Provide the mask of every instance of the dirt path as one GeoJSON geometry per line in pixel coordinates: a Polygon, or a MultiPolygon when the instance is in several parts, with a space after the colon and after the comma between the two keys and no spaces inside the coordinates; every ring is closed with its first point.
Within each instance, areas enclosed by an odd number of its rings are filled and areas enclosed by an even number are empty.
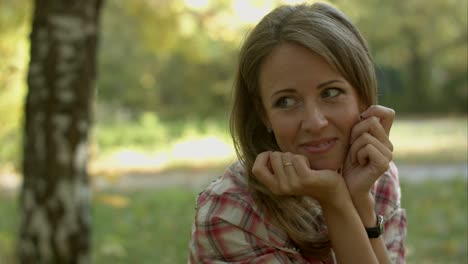
{"type": "Polygon", "coordinates": [[[398,165],[399,173],[401,179],[410,181],[415,182],[424,180],[428,179],[441,180],[449,179],[455,177],[462,177],[466,180],[468,180],[468,166],[465,162],[465,164],[449,164],[443,165],[439,164],[435,165],[430,164],[426,165],[417,164],[415,165],[410,165],[406,164],[402,165],[398,165]]]}
{"type": "MultiPolygon", "coordinates": [[[[223,169],[210,169],[212,170],[180,171],[175,171],[160,173],[141,173],[137,174],[131,173],[109,179],[108,177],[92,177],[92,189],[99,190],[131,191],[145,189],[159,189],[171,187],[179,187],[192,189],[196,191],[201,190],[211,181],[222,175],[223,169]]],[[[399,166],[400,178],[407,181],[416,182],[428,179],[443,180],[461,176],[468,181],[468,169],[467,164],[425,165],[420,164],[416,165],[400,164],[399,166]]],[[[16,193],[20,185],[21,181],[19,175],[9,174],[0,174],[0,192],[16,193]]]]}
{"type": "MultiPolygon", "coordinates": [[[[202,190],[209,182],[214,180],[222,174],[223,170],[212,170],[210,171],[188,172],[170,172],[163,175],[145,174],[135,175],[129,174],[121,176],[119,180],[113,183],[106,182],[103,178],[98,178],[94,186],[100,189],[111,189],[125,191],[125,190],[166,188],[174,186],[188,188],[196,190],[202,190]]],[[[416,182],[428,179],[439,180],[444,180],[456,177],[462,177],[468,181],[468,168],[466,164],[429,165],[422,165],[398,165],[400,178],[407,181],[416,182]]]]}

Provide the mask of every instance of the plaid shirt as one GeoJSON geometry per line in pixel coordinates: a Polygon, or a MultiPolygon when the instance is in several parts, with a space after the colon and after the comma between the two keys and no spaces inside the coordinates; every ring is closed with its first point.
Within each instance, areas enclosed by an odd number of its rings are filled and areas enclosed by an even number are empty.
{"type": "MultiPolygon", "coordinates": [[[[198,196],[197,201],[196,213],[191,235],[189,259],[189,263],[207,263],[211,264],[232,263],[334,263],[332,255],[329,260],[325,262],[304,257],[295,247],[284,231],[275,226],[266,218],[264,213],[253,200],[248,188],[244,168],[240,162],[236,162],[229,167],[221,177],[212,183],[198,196]]],[[[401,195],[398,178],[398,171],[392,162],[390,168],[376,183],[372,191],[376,202],[375,209],[377,213],[385,217],[385,227],[384,238],[392,263],[405,263],[405,249],[403,243],[406,233],[406,218],[404,209],[400,208],[400,199],[401,195]]]]}

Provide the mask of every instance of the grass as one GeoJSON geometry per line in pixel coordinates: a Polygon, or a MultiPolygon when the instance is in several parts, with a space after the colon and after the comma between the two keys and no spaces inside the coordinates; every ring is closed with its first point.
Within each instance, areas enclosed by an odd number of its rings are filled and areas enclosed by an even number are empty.
{"type": "Polygon", "coordinates": [[[402,188],[403,206],[406,210],[408,222],[408,234],[406,243],[407,247],[408,263],[468,263],[467,227],[468,223],[467,214],[467,181],[460,178],[447,181],[428,181],[417,183],[401,182],[402,188]]]}
{"type": "MultiPolygon", "coordinates": [[[[188,243],[193,215],[196,194],[193,190],[173,188],[169,190],[142,191],[129,193],[101,192],[95,193],[93,205],[93,263],[154,263],[169,264],[186,263],[188,243]]],[[[407,262],[416,264],[447,263],[467,263],[467,182],[460,178],[445,181],[402,182],[403,205],[406,209],[408,219],[407,262]]],[[[0,258],[4,264],[11,264],[16,225],[15,202],[12,198],[3,197],[0,201],[0,215],[5,216],[0,218],[0,258]]]]}
{"type": "Polygon", "coordinates": [[[195,192],[179,189],[164,191],[148,191],[125,194],[99,194],[93,210],[94,216],[94,263],[149,263],[158,263],[165,264],[186,263],[187,255],[188,241],[190,234],[191,223],[194,213],[195,192]],[[119,199],[128,203],[118,203],[119,199]]]}

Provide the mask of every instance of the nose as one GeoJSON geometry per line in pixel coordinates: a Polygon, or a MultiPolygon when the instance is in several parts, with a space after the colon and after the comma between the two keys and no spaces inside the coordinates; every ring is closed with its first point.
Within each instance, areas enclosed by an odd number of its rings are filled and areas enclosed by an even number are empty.
{"type": "Polygon", "coordinates": [[[301,127],[302,126],[303,131],[304,130],[311,133],[315,133],[319,132],[325,127],[328,125],[328,120],[325,112],[324,109],[317,104],[308,104],[304,109],[301,127]]]}

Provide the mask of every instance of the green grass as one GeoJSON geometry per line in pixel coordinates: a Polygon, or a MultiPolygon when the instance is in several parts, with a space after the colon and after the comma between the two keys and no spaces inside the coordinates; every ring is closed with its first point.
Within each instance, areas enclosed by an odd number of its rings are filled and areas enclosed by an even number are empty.
{"type": "Polygon", "coordinates": [[[9,264],[16,263],[13,261],[15,246],[15,241],[16,229],[18,221],[17,209],[16,204],[16,200],[9,196],[4,196],[0,194],[0,257],[1,263],[9,264]]]}
{"type": "Polygon", "coordinates": [[[447,181],[427,181],[419,183],[401,183],[403,199],[402,203],[406,210],[408,222],[408,232],[407,243],[408,263],[468,263],[467,227],[468,223],[467,214],[467,182],[460,178],[447,181]]]}
{"type": "Polygon", "coordinates": [[[186,263],[191,224],[194,214],[195,192],[181,189],[174,189],[169,191],[148,191],[125,194],[113,194],[128,200],[128,204],[119,208],[112,199],[99,201],[94,204],[94,263],[149,263],[158,263],[165,264],[186,263]]]}
{"type": "MultiPolygon", "coordinates": [[[[196,194],[193,190],[173,188],[169,190],[152,190],[129,193],[96,193],[93,205],[93,255],[94,263],[166,263],[171,264],[186,263],[188,243],[193,215],[196,194]]],[[[467,182],[461,179],[454,179],[445,181],[427,181],[419,183],[402,182],[403,205],[406,209],[409,229],[406,243],[409,263],[467,263],[467,182]]],[[[12,263],[12,256],[17,219],[15,215],[15,200],[3,196],[0,201],[0,258],[4,264],[12,263]]]]}

